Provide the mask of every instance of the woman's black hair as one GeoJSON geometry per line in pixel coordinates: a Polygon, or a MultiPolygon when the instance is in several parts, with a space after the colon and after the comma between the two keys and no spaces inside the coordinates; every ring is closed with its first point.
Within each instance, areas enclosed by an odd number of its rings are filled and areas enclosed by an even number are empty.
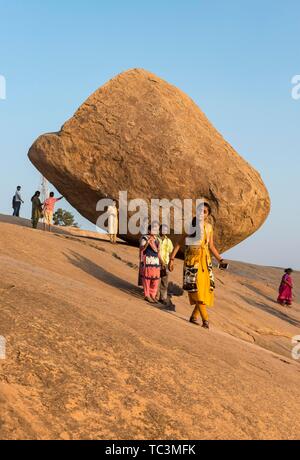
{"type": "Polygon", "coordinates": [[[36,191],[34,195],[32,196],[31,200],[32,202],[33,198],[37,197],[35,196],[40,196],[40,191],[36,191]]]}
{"type": "Polygon", "coordinates": [[[208,210],[209,215],[211,215],[212,211],[210,204],[208,202],[204,202],[204,208],[205,206],[208,210]]]}
{"type": "Polygon", "coordinates": [[[288,268],[284,270],[285,273],[289,273],[293,272],[293,269],[292,268],[288,268]]]}
{"type": "Polygon", "coordinates": [[[210,204],[208,202],[204,202],[200,204],[197,208],[197,213],[200,208],[201,210],[200,206],[202,206],[208,209],[208,214],[211,215],[212,211],[210,204]]]}
{"type": "MultiPolygon", "coordinates": [[[[208,210],[209,215],[211,215],[211,207],[209,203],[208,202],[204,202],[203,204],[208,210]]],[[[198,216],[195,216],[192,220],[192,227],[194,228],[196,227],[196,223],[197,223],[198,216]]],[[[190,236],[191,238],[195,238],[196,234],[196,229],[190,236]]]]}
{"type": "Polygon", "coordinates": [[[166,229],[169,230],[169,226],[166,224],[161,224],[159,228],[159,230],[160,234],[161,234],[164,227],[168,228],[166,229]]]}
{"type": "MultiPolygon", "coordinates": [[[[204,202],[203,205],[205,207],[208,209],[208,214],[211,215],[211,211],[212,212],[210,204],[206,202],[204,202]]],[[[196,221],[197,217],[198,217],[200,216],[195,216],[192,221],[192,225],[194,226],[196,225],[196,221]]]]}

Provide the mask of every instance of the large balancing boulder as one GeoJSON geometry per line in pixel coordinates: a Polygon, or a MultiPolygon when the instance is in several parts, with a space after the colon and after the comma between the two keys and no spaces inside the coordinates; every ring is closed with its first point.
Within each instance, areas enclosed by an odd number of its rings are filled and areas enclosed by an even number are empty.
{"type": "MultiPolygon", "coordinates": [[[[211,203],[216,245],[222,251],[231,248],[255,232],[265,220],[270,210],[270,201],[268,193],[259,173],[244,160],[223,138],[193,101],[183,92],[153,74],[141,69],[133,69],[118,75],[96,91],[63,126],[59,132],[40,136],[30,148],[29,158],[37,168],[82,215],[95,224],[100,213],[96,210],[96,204],[100,198],[108,197],[118,200],[119,191],[128,191],[128,199],[141,198],[148,201],[153,198],[180,199],[194,199],[203,197],[211,203]]],[[[138,241],[138,235],[127,234],[122,236],[129,241],[138,241]]]]}

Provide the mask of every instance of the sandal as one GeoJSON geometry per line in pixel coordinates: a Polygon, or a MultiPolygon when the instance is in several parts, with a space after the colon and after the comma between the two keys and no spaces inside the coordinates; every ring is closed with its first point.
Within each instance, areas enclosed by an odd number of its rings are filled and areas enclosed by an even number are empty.
{"type": "Polygon", "coordinates": [[[206,321],[203,321],[202,327],[206,329],[209,329],[209,322],[205,320],[206,321]]]}
{"type": "Polygon", "coordinates": [[[157,298],[150,297],[152,301],[152,303],[155,303],[156,304],[160,302],[158,301],[157,298]]]}
{"type": "Polygon", "coordinates": [[[144,300],[150,303],[155,303],[155,302],[151,297],[147,296],[146,297],[145,295],[144,300]]]}
{"type": "Polygon", "coordinates": [[[197,326],[200,326],[196,319],[195,320],[192,316],[189,321],[191,323],[197,326]]]}

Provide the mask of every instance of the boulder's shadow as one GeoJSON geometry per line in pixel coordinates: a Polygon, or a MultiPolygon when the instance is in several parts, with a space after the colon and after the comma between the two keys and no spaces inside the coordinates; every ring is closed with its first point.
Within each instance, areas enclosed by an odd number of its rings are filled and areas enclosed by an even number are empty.
{"type": "Polygon", "coordinates": [[[140,299],[144,299],[143,298],[142,290],[133,284],[121,278],[99,266],[95,263],[89,259],[73,251],[64,254],[70,263],[79,268],[88,274],[110,286],[114,287],[124,292],[140,299]]]}

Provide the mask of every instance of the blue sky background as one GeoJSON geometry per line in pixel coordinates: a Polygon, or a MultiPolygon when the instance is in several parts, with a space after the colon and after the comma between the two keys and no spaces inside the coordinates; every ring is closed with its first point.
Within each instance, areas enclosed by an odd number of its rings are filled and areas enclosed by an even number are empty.
{"type": "MultiPolygon", "coordinates": [[[[230,258],[268,265],[300,267],[299,235],[300,231],[299,194],[300,178],[299,136],[300,102],[291,98],[291,78],[300,72],[300,0],[210,0],[153,0],[149,1],[135,0],[86,0],[0,1],[0,74],[5,76],[7,83],[7,100],[0,100],[0,213],[11,213],[11,199],[17,184],[21,184],[26,203],[22,211],[23,216],[30,216],[30,197],[39,184],[39,175],[27,158],[27,151],[37,136],[44,132],[57,131],[91,93],[116,74],[133,67],[145,68],[179,87],[192,97],[216,127],[238,152],[260,172],[270,192],[272,203],[272,210],[267,222],[257,233],[226,254],[230,258]]],[[[75,213],[82,227],[90,227],[89,223],[75,213]]],[[[62,207],[69,208],[65,201],[62,207]]]]}

